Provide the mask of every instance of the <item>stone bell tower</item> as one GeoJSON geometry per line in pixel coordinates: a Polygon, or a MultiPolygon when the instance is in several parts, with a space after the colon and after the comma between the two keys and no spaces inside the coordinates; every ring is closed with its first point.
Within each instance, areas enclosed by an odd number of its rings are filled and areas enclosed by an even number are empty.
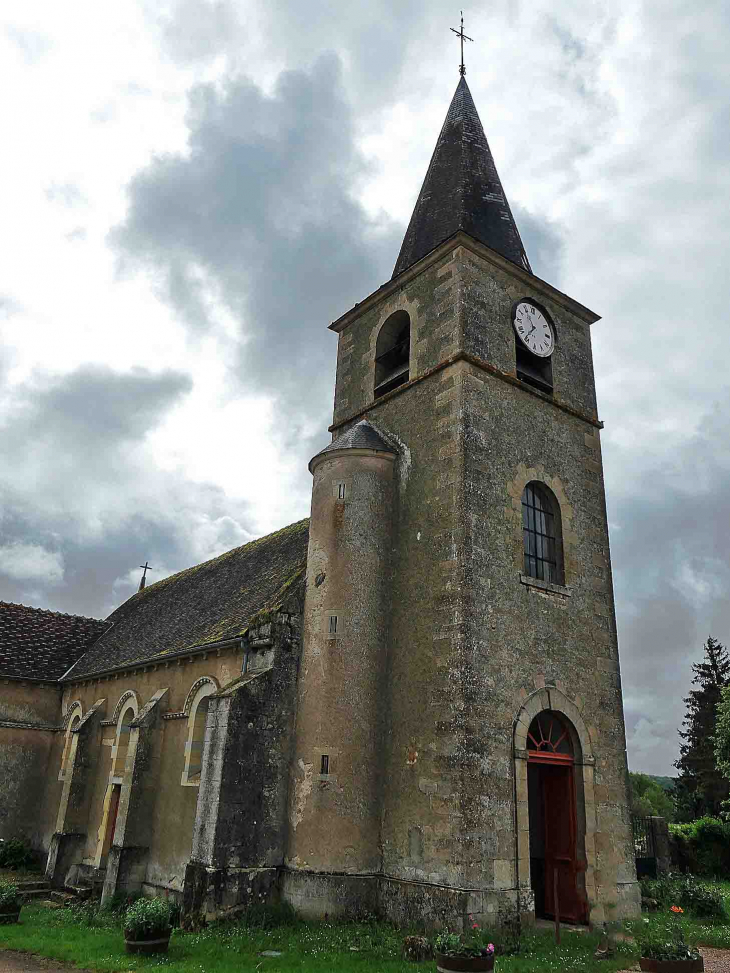
{"type": "Polygon", "coordinates": [[[636,914],[639,902],[628,805],[624,726],[590,331],[596,314],[533,275],[464,76],[454,95],[390,281],[330,325],[339,338],[332,444],[309,464],[314,477],[302,660],[298,692],[296,753],[290,788],[288,855],[282,881],[283,896],[311,915],[370,909],[400,921],[456,921],[470,914],[492,923],[507,911],[585,922],[636,914]]]}

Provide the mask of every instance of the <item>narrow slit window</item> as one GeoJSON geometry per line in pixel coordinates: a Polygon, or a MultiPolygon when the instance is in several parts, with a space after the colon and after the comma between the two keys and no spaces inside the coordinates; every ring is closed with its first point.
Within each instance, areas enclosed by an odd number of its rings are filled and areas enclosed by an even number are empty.
{"type": "Polygon", "coordinates": [[[338,615],[329,615],[329,634],[333,635],[337,634],[338,622],[338,615]]]}
{"type": "Polygon", "coordinates": [[[323,775],[329,775],[329,754],[321,754],[321,768],[320,773],[323,775]]]}
{"type": "Polygon", "coordinates": [[[342,482],[338,484],[338,499],[343,500],[346,498],[346,483],[342,482]]]}

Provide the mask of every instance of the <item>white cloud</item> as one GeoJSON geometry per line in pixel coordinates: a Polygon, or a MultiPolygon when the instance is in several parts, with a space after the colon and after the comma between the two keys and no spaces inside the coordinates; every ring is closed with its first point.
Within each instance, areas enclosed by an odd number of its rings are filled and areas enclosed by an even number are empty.
{"type": "Polygon", "coordinates": [[[0,547],[0,573],[19,581],[28,582],[43,582],[50,585],[56,585],[64,579],[64,558],[59,552],[50,551],[38,545],[23,543],[14,543],[0,547]]]}

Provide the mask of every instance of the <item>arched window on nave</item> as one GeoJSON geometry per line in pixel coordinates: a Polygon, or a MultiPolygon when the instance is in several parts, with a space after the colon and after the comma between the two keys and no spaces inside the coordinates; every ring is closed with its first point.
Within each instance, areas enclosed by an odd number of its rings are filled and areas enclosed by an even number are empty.
{"type": "Polygon", "coordinates": [[[202,768],[202,757],[210,698],[219,688],[217,682],[210,677],[205,677],[195,690],[194,695],[185,703],[188,711],[188,731],[185,749],[185,761],[181,784],[185,786],[199,786],[202,768]]]}
{"type": "Polygon", "coordinates": [[[83,713],[81,703],[79,702],[73,704],[67,716],[66,729],[58,780],[65,780],[69,766],[71,750],[72,736],[73,731],[81,721],[83,713]]]}

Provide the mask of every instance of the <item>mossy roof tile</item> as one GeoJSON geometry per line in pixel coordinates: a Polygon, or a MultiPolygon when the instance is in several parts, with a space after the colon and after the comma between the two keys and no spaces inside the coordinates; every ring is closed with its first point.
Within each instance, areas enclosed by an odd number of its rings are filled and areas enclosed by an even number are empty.
{"type": "Polygon", "coordinates": [[[65,679],[72,681],[112,669],[154,661],[163,661],[166,655],[237,637],[244,633],[250,617],[271,605],[291,577],[306,566],[309,520],[305,519],[219,556],[150,585],[138,592],[109,616],[110,627],[68,673],[65,679]]]}

